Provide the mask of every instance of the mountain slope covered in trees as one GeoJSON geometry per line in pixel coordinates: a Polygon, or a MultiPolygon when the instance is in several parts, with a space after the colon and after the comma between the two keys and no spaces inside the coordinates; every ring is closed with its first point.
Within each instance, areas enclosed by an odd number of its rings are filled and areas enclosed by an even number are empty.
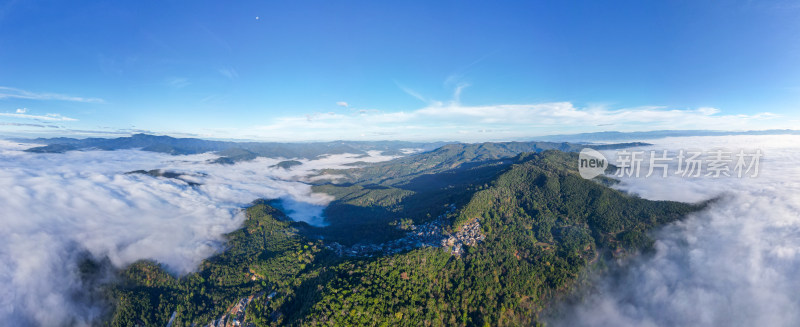
{"type": "MultiPolygon", "coordinates": [[[[664,201],[650,201],[624,194],[577,175],[577,154],[552,151],[538,153],[524,153],[511,158],[478,160],[446,170],[376,183],[373,178],[342,185],[318,185],[318,190],[331,192],[351,210],[362,210],[360,218],[386,221],[385,214],[396,221],[391,237],[400,238],[432,222],[443,222],[443,233],[453,235],[466,226],[477,226],[484,239],[453,255],[448,246],[421,247],[382,256],[338,255],[332,246],[337,233],[290,221],[280,212],[278,203],[258,202],[248,209],[244,228],[229,235],[228,250],[205,261],[198,272],[178,278],[166,273],[156,262],[138,262],[122,272],[123,280],[108,291],[115,305],[109,319],[111,325],[165,325],[173,317],[173,326],[204,325],[223,317],[233,319],[230,310],[243,299],[250,299],[240,318],[253,325],[402,325],[406,326],[449,325],[463,326],[536,324],[539,312],[558,295],[569,293],[582,270],[603,258],[615,258],[651,246],[647,231],[677,219],[704,206],[664,201]],[[443,202],[441,209],[425,210],[443,202]]],[[[353,228],[349,233],[357,235],[361,229],[353,228]]]]}

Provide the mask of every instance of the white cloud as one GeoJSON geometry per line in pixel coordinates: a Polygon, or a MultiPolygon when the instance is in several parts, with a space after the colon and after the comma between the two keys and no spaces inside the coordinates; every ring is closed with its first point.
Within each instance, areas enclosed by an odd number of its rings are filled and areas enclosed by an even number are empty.
{"type": "Polygon", "coordinates": [[[17,110],[16,108],[16,113],[21,114],[23,114],[27,112],[27,108],[18,108],[17,110]]]}
{"type": "Polygon", "coordinates": [[[800,285],[796,282],[800,267],[800,169],[796,168],[800,154],[800,136],[735,136],[731,137],[706,137],[672,138],[651,141],[655,150],[668,149],[761,149],[764,153],[758,178],[623,178],[619,187],[649,199],[664,200],[698,201],[720,196],[724,197],[705,210],[671,225],[656,233],[655,253],[629,263],[618,273],[600,280],[597,291],[584,297],[584,303],[558,311],[559,318],[551,323],[557,326],[800,326],[800,285]]]}
{"type": "Polygon", "coordinates": [[[60,128],[59,126],[53,125],[32,124],[26,123],[18,123],[0,122],[0,125],[5,126],[26,127],[47,128],[60,128]]]}
{"type": "Polygon", "coordinates": [[[104,103],[105,101],[99,98],[89,98],[72,96],[54,93],[40,93],[28,91],[10,87],[0,86],[0,99],[6,99],[11,98],[18,99],[41,100],[52,100],[67,101],[91,103],[104,103]]]}
{"type": "Polygon", "coordinates": [[[340,102],[336,102],[337,107],[338,106],[345,107],[345,108],[349,107],[349,104],[348,103],[343,101],[338,101],[340,102]]]}
{"type": "Polygon", "coordinates": [[[777,128],[793,128],[790,120],[778,120],[779,116],[767,112],[750,115],[725,115],[718,108],[676,109],[655,106],[613,109],[602,107],[579,108],[568,102],[477,106],[465,106],[454,101],[448,104],[434,103],[418,110],[394,112],[367,110],[349,114],[333,113],[318,113],[302,116],[289,116],[276,118],[269,124],[255,127],[242,131],[239,137],[287,140],[303,136],[305,140],[360,139],[387,138],[386,133],[393,134],[395,139],[484,141],[529,138],[540,135],[603,131],[611,128],[622,131],[660,130],[667,129],[697,129],[742,130],[777,128]],[[300,135],[296,134],[299,129],[305,132],[300,135]]]}
{"type": "Polygon", "coordinates": [[[16,113],[0,113],[0,116],[10,117],[14,118],[31,119],[50,121],[77,121],[77,119],[72,118],[60,115],[60,114],[49,113],[44,115],[38,115],[26,114],[27,109],[21,110],[22,109],[17,109],[16,113]]]}
{"type": "Polygon", "coordinates": [[[77,273],[76,260],[83,251],[96,258],[108,257],[115,266],[120,267],[140,259],[149,258],[164,263],[172,272],[184,273],[195,269],[200,261],[218,250],[223,240],[222,235],[239,227],[243,219],[241,208],[257,198],[283,198],[294,219],[320,225],[322,208],[332,199],[329,195],[312,193],[309,184],[303,183],[315,169],[344,167],[345,163],[367,160],[386,160],[392,158],[375,155],[364,159],[354,155],[335,155],[313,160],[300,160],[304,164],[291,169],[269,168],[282,159],[260,158],[254,161],[223,166],[206,163],[215,155],[174,156],[133,150],[111,151],[77,151],[60,154],[34,154],[22,152],[23,145],[0,141],[0,204],[3,220],[0,226],[0,309],[0,321],[13,325],[59,325],[71,320],[70,325],[90,325],[98,317],[97,303],[75,302],[75,295],[86,292],[77,273]],[[181,181],[124,173],[139,169],[165,169],[187,174],[186,179],[203,184],[194,188],[181,181]]]}
{"type": "Polygon", "coordinates": [[[457,85],[454,91],[453,98],[453,102],[457,105],[460,101],[461,92],[467,87],[470,85],[462,82],[461,84],[457,85]]]}

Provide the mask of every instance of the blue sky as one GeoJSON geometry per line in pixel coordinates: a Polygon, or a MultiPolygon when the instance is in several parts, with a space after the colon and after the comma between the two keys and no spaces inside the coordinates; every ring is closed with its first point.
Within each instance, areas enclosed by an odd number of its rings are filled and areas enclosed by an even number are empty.
{"type": "Polygon", "coordinates": [[[279,2],[129,1],[8,1],[0,3],[0,135],[109,135],[139,131],[184,136],[270,140],[388,139],[477,141],[529,139],[539,135],[616,130],[697,129],[745,130],[800,127],[800,6],[790,1],[661,1],[609,1],[496,2],[478,1],[283,1],[279,2]]]}

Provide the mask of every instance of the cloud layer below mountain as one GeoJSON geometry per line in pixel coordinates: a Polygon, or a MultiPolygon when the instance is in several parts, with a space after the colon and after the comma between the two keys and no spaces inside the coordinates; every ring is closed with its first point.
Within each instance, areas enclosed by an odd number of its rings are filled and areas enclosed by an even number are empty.
{"type": "MultiPolygon", "coordinates": [[[[760,166],[760,176],[753,178],[623,178],[619,188],[649,199],[695,202],[721,196],[721,200],[682,221],[668,226],[655,233],[655,253],[631,262],[614,275],[601,278],[594,290],[579,304],[561,309],[552,323],[557,326],[800,326],[800,285],[796,282],[800,269],[800,170],[797,164],[800,159],[800,136],[737,136],[732,137],[705,137],[671,138],[649,141],[656,144],[646,149],[761,149],[764,153],[760,166]]],[[[613,153],[606,152],[608,159],[615,157],[613,153]]]]}
{"type": "Polygon", "coordinates": [[[391,159],[374,153],[369,158],[358,158],[354,155],[335,155],[313,160],[300,160],[304,163],[290,170],[269,167],[281,160],[264,158],[226,166],[206,163],[213,155],[172,156],[135,150],[115,151],[75,151],[62,154],[33,154],[20,151],[29,146],[0,141],[0,204],[3,220],[0,232],[0,300],[0,321],[17,325],[87,325],[101,313],[99,308],[76,299],[84,287],[78,276],[77,261],[82,252],[98,259],[107,257],[114,266],[120,267],[140,259],[153,259],[165,264],[171,271],[181,274],[191,271],[203,260],[219,250],[224,234],[238,228],[244,219],[241,209],[256,198],[282,198],[293,219],[323,225],[322,210],[332,199],[329,195],[312,193],[309,184],[303,183],[316,168],[343,168],[342,164],[358,161],[375,161],[391,159]],[[186,174],[181,178],[202,184],[194,187],[184,181],[140,174],[123,174],[138,169],[161,169],[186,174]]]}

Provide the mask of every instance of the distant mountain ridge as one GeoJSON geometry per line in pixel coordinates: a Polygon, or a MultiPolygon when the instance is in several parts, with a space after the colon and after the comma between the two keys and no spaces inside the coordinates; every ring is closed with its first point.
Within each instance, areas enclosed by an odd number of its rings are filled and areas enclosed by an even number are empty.
{"type": "Polygon", "coordinates": [[[31,140],[17,140],[22,142],[44,144],[43,146],[31,148],[25,151],[39,153],[61,153],[69,151],[94,149],[105,150],[140,149],[144,151],[181,155],[215,152],[221,156],[216,162],[225,164],[241,161],[251,160],[257,157],[275,157],[311,159],[328,154],[366,154],[370,151],[379,151],[385,155],[400,155],[404,149],[420,149],[424,151],[432,150],[448,143],[443,142],[369,141],[341,141],[298,143],[214,141],[194,138],[176,138],[168,136],[160,136],[144,134],[135,134],[129,137],[110,138],[91,138],[81,139],[58,137],[60,138],[39,138],[31,140]]]}
{"type": "MultiPolygon", "coordinates": [[[[431,174],[453,169],[465,164],[485,163],[506,158],[511,158],[523,153],[536,153],[548,150],[556,150],[564,152],[578,152],[587,145],[563,142],[535,142],[497,142],[448,144],[433,150],[390,161],[378,163],[357,169],[341,170],[330,170],[326,172],[344,177],[346,181],[366,183],[383,183],[392,185],[405,183],[411,179],[424,174],[431,174]]],[[[626,148],[650,145],[642,142],[630,142],[626,143],[603,144],[590,146],[596,150],[605,150],[626,148]]]]}
{"type": "Polygon", "coordinates": [[[570,134],[549,135],[533,138],[542,141],[575,142],[621,141],[626,141],[643,140],[670,137],[709,136],[751,135],[800,135],[800,130],[780,129],[774,129],[772,130],[750,131],[729,131],[707,130],[662,130],[652,131],[630,132],[609,131],[601,132],[570,134]]]}
{"type": "MultiPolygon", "coordinates": [[[[135,134],[129,137],[76,139],[72,138],[39,138],[31,140],[17,140],[22,142],[43,144],[43,146],[30,148],[24,151],[38,153],[59,153],[78,150],[108,150],[139,149],[146,151],[164,153],[174,155],[183,155],[213,152],[220,156],[213,163],[228,164],[251,160],[259,157],[311,159],[330,154],[350,154],[365,155],[371,151],[378,151],[384,155],[405,155],[408,149],[417,150],[424,153],[436,150],[432,155],[436,157],[458,158],[469,161],[495,159],[514,156],[523,152],[537,152],[552,149],[568,152],[579,151],[584,145],[562,142],[496,142],[474,143],[438,142],[379,141],[340,141],[297,143],[217,141],[192,138],[179,138],[142,134],[135,134]],[[458,152],[465,156],[453,156],[458,152]]],[[[648,145],[645,143],[633,142],[613,145],[599,145],[599,147],[612,147],[616,148],[648,145]]],[[[408,162],[411,166],[419,163],[408,162]]]]}

